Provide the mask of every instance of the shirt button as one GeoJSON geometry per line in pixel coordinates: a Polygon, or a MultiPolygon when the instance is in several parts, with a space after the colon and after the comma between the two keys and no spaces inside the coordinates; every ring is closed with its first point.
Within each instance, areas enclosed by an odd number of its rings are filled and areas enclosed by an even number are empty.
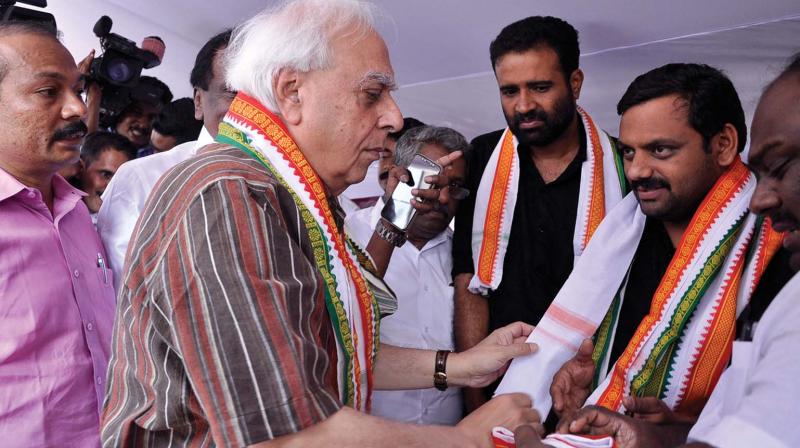
{"type": "Polygon", "coordinates": [[[96,379],[96,383],[99,385],[101,385],[103,380],[101,376],[97,376],[96,379]]]}
{"type": "Polygon", "coordinates": [[[74,270],[73,274],[75,278],[78,278],[80,276],[80,272],[76,269],[77,270],[74,270]]]}
{"type": "Polygon", "coordinates": [[[425,292],[426,290],[426,292],[428,291],[428,287],[426,284],[423,288],[425,292]]]}
{"type": "Polygon", "coordinates": [[[31,191],[28,191],[27,196],[27,197],[32,199],[33,198],[36,196],[35,192],[31,191]]]}
{"type": "Polygon", "coordinates": [[[87,323],[86,327],[88,331],[92,331],[93,330],[93,326],[92,322],[88,322],[90,323],[87,323]]]}

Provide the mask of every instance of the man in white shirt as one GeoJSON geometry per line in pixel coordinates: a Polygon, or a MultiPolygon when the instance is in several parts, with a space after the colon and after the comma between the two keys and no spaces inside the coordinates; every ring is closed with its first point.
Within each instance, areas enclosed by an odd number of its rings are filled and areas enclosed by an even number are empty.
{"type": "MultiPolygon", "coordinates": [[[[745,322],[734,344],[731,364],[721,379],[698,421],[689,434],[689,439],[700,446],[733,447],[757,446],[766,448],[800,446],[800,409],[796,401],[800,398],[800,302],[800,275],[796,274],[763,312],[763,304],[751,303],[741,312],[745,322]]],[[[799,269],[800,253],[797,246],[800,226],[800,53],[784,72],[766,88],[754,115],[749,164],[758,176],[758,186],[749,206],[753,212],[771,217],[775,230],[787,232],[783,245],[793,252],[790,262],[793,269],[799,269]]]]}
{"type": "MultiPolygon", "coordinates": [[[[433,211],[414,220],[407,233],[407,242],[394,251],[384,279],[398,297],[398,312],[381,320],[381,342],[402,347],[424,349],[454,350],[452,321],[453,315],[453,291],[450,274],[452,266],[451,243],[452,233],[448,227],[459,201],[469,193],[463,186],[466,175],[466,165],[463,156],[445,169],[451,184],[440,192],[438,203],[433,211]]],[[[443,391],[433,388],[416,390],[376,391],[373,395],[372,414],[410,423],[452,425],[460,420],[462,412],[460,390],[451,387],[443,391]]],[[[433,160],[458,150],[467,151],[468,144],[462,135],[449,128],[423,126],[409,130],[398,140],[394,159],[399,166],[405,166],[417,152],[433,160]]],[[[380,217],[384,202],[381,198],[375,206],[347,215],[347,230],[360,245],[366,246],[380,217]]]]}
{"type": "Polygon", "coordinates": [[[198,53],[190,78],[194,90],[195,118],[203,120],[204,126],[197,141],[192,141],[181,144],[168,151],[131,161],[121,166],[105,190],[102,197],[102,205],[98,214],[97,227],[108,254],[110,265],[114,273],[115,289],[118,290],[122,281],[123,265],[129,241],[139,216],[149,195],[159,178],[172,167],[196,154],[197,150],[212,142],[217,133],[218,126],[235,95],[226,88],[222,64],[223,60],[222,55],[230,39],[231,31],[227,30],[211,38],[198,53]]]}

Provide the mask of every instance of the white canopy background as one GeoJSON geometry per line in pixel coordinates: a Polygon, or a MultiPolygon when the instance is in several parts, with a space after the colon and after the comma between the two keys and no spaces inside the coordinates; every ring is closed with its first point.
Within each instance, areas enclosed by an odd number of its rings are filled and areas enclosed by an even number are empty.
{"type": "MultiPolygon", "coordinates": [[[[579,31],[582,51],[581,66],[587,76],[579,102],[608,132],[617,133],[616,102],[635,75],[668,62],[702,62],[721,68],[731,77],[739,92],[749,121],[763,85],[780,70],[791,54],[800,50],[800,2],[793,0],[733,1],[721,0],[626,1],[622,0],[507,0],[490,2],[474,0],[373,0],[387,16],[380,28],[387,41],[400,88],[395,95],[403,113],[431,124],[450,126],[470,137],[505,126],[488,54],[489,43],[505,25],[530,15],[555,15],[568,21],[579,31]]],[[[188,79],[197,51],[210,36],[253,15],[274,1],[244,0],[217,1],[175,0],[50,0],[46,10],[55,15],[65,43],[78,60],[99,45],[91,30],[100,15],[109,15],[114,21],[113,31],[140,43],[144,36],[159,35],[168,46],[162,66],[145,72],[166,81],[177,97],[192,95],[188,79]]],[[[373,172],[364,184],[349,192],[352,197],[376,195],[373,172]]]]}

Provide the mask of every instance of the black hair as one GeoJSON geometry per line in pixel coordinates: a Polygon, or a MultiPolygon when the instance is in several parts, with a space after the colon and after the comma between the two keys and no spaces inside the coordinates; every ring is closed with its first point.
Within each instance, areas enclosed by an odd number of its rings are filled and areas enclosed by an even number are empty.
{"type": "Polygon", "coordinates": [[[211,38],[200,50],[196,57],[195,63],[190,75],[190,82],[193,88],[198,88],[204,90],[208,90],[213,74],[213,64],[214,58],[223,48],[227,47],[231,37],[232,29],[227,29],[211,38]]]}
{"type": "MultiPolygon", "coordinates": [[[[26,21],[10,21],[8,22],[0,22],[0,37],[3,37],[22,34],[31,34],[51,38],[60,44],[58,33],[55,29],[48,25],[42,23],[26,21]]],[[[8,62],[2,57],[0,57],[0,81],[1,83],[9,71],[8,62]]]]}
{"type": "Polygon", "coordinates": [[[197,139],[204,122],[195,119],[194,115],[195,109],[193,99],[186,97],[174,101],[164,107],[153,124],[153,129],[159,133],[166,136],[171,136],[176,138],[176,145],[197,139]]]}
{"type": "Polygon", "coordinates": [[[688,103],[688,122],[703,138],[704,147],[707,151],[711,139],[729,123],[736,129],[738,136],[738,151],[741,152],[745,147],[747,139],[747,127],[740,99],[730,79],[719,70],[704,64],[684,63],[673,63],[659,67],[637,77],[629,86],[617,105],[617,112],[620,116],[632,107],[654,99],[670,95],[677,95],[688,103]]]}
{"type": "Polygon", "coordinates": [[[168,86],[163,82],[157,78],[149,76],[141,76],[130,94],[129,100],[127,104],[120,113],[108,116],[104,118],[104,114],[101,113],[101,125],[114,129],[129,112],[135,106],[142,103],[157,105],[164,107],[172,101],[173,95],[168,86]],[[160,96],[154,98],[153,93],[160,91],[160,96]],[[150,88],[136,88],[143,85],[150,88]],[[143,91],[144,95],[140,95],[143,91]]]}
{"type": "Polygon", "coordinates": [[[545,46],[550,48],[557,54],[562,72],[566,80],[579,66],[579,54],[580,56],[578,33],[574,27],[564,20],[549,16],[531,16],[513,23],[505,27],[495,39],[490,43],[490,55],[492,67],[496,67],[497,59],[509,53],[520,53],[545,46]]]}
{"type": "Polygon", "coordinates": [[[399,131],[388,133],[388,138],[396,141],[400,139],[408,130],[425,125],[426,124],[417,119],[412,117],[404,117],[403,122],[403,126],[399,131]]]}
{"type": "Polygon", "coordinates": [[[0,23],[0,37],[19,34],[34,34],[52,38],[60,43],[59,38],[58,31],[49,25],[43,23],[30,21],[4,21],[0,23]]]}
{"type": "Polygon", "coordinates": [[[141,76],[138,81],[137,85],[148,85],[154,88],[162,91],[161,97],[158,99],[159,103],[163,106],[167,105],[173,99],[173,95],[171,91],[167,85],[156,77],[146,76],[141,76]]]}
{"type": "Polygon", "coordinates": [[[121,135],[112,132],[102,131],[97,131],[86,136],[81,149],[81,158],[87,167],[96,160],[104,151],[114,149],[123,153],[131,160],[135,159],[137,155],[137,149],[128,139],[121,135]]]}

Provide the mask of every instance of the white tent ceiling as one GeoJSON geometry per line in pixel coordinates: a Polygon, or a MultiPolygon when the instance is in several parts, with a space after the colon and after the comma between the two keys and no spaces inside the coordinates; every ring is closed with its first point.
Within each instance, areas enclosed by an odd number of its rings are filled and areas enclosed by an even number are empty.
{"type": "MultiPolygon", "coordinates": [[[[530,15],[555,15],[572,23],[580,33],[582,60],[586,78],[580,102],[604,128],[613,133],[618,128],[614,105],[629,82],[638,74],[664,63],[680,61],[704,62],[725,69],[739,90],[749,119],[762,86],[800,46],[800,3],[795,0],[726,1],[722,0],[629,1],[625,0],[508,0],[489,2],[478,0],[373,0],[387,16],[380,27],[387,41],[400,88],[395,95],[403,113],[430,123],[454,127],[469,137],[504,126],[495,83],[488,58],[488,45],[504,25],[530,15]]],[[[201,1],[183,0],[51,0],[47,10],[55,15],[66,43],[78,60],[99,44],[90,29],[103,13],[115,20],[114,31],[139,42],[146,35],[160,35],[168,44],[164,64],[150,72],[168,83],[178,97],[190,94],[188,75],[197,51],[210,36],[247,18],[274,1],[257,0],[201,1]]]]}

